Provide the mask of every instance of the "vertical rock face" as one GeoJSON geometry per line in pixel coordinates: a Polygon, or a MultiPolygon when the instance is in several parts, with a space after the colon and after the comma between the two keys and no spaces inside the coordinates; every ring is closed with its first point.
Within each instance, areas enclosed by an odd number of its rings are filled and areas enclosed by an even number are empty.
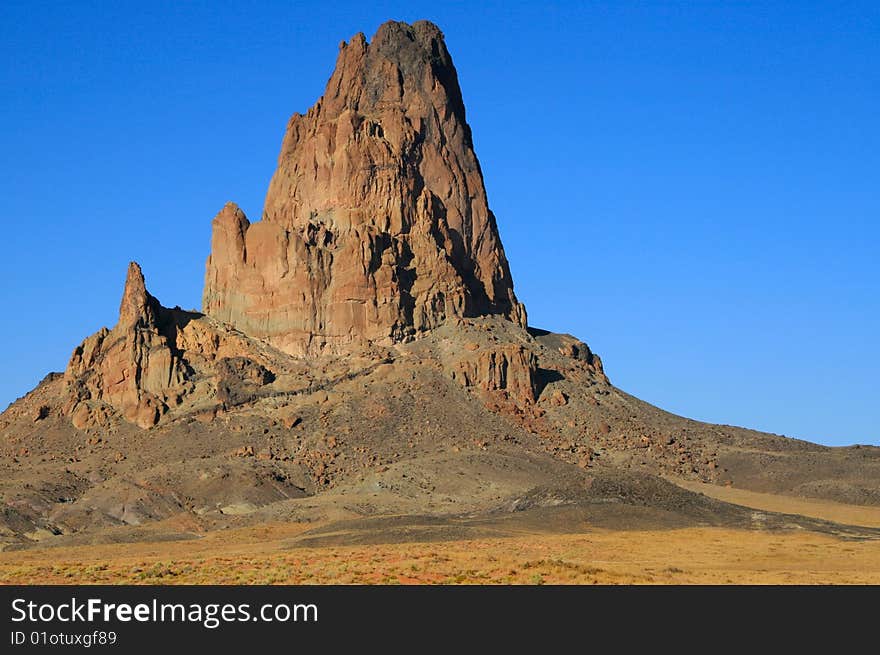
{"type": "Polygon", "coordinates": [[[472,356],[462,358],[451,376],[466,387],[475,387],[484,391],[505,391],[512,400],[520,404],[534,403],[536,399],[536,384],[538,368],[537,358],[533,352],[525,350],[522,346],[513,344],[504,344],[488,349],[484,349],[472,356]]]}
{"type": "Polygon", "coordinates": [[[525,326],[525,310],[515,297],[509,268],[486,194],[454,66],[438,27],[422,20],[412,25],[390,22],[381,26],[369,44],[361,33],[341,45],[336,68],[321,99],[304,115],[296,114],[289,120],[276,171],[269,186],[262,220],[251,224],[240,209],[229,203],[213,221],[212,251],[207,263],[203,311],[294,354],[331,352],[360,341],[392,342],[405,340],[454,316],[501,315],[525,326]]]}
{"type": "Polygon", "coordinates": [[[74,351],[65,374],[69,397],[65,413],[69,415],[77,427],[88,425],[105,404],[119,411],[125,419],[146,428],[154,425],[167,408],[165,401],[170,390],[181,387],[185,381],[186,367],[168,336],[162,332],[160,323],[166,310],[147,292],[142,272],[138,265],[132,261],[129,267],[121,304],[118,324],[111,330],[103,329],[88,338],[74,351]]]}

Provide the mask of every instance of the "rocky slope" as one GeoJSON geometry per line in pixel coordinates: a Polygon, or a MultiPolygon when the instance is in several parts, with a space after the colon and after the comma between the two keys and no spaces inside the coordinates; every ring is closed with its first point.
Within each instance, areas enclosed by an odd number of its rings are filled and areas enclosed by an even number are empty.
{"type": "MultiPolygon", "coordinates": [[[[880,504],[880,448],[836,449],[732,427],[705,424],[677,417],[635,399],[610,384],[599,358],[578,338],[527,327],[525,309],[517,300],[494,217],[489,210],[452,60],[435,25],[385,23],[370,43],[360,34],[344,45],[324,95],[308,113],[291,118],[261,221],[252,223],[231,203],[215,217],[202,312],[165,308],[149,293],[139,265],[129,266],[117,324],[85,339],[74,351],[64,374],[53,374],[0,415],[0,545],[194,537],[205,530],[261,521],[349,519],[373,515],[497,516],[519,511],[557,526],[560,506],[575,507],[594,524],[615,527],[710,524],[753,525],[753,513],[672,486],[660,476],[867,504],[880,504]]],[[[790,526],[853,533],[793,517],[762,517],[756,527],[790,526]]]]}
{"type": "Polygon", "coordinates": [[[59,544],[194,537],[207,530],[268,521],[320,521],[393,514],[500,517],[510,512],[528,512],[529,523],[559,530],[559,506],[579,508],[574,515],[595,525],[619,528],[696,525],[797,526],[854,536],[864,533],[789,517],[759,516],[673,487],[659,478],[667,476],[866,504],[880,504],[880,448],[835,449],[726,426],[707,425],[668,414],[617,390],[606,378],[599,359],[577,338],[528,329],[498,316],[453,319],[413,341],[309,358],[292,356],[206,315],[161,307],[146,291],[137,266],[130,267],[118,324],[89,338],[76,349],[65,374],[52,374],[0,416],[0,495],[0,545],[59,544]]]}

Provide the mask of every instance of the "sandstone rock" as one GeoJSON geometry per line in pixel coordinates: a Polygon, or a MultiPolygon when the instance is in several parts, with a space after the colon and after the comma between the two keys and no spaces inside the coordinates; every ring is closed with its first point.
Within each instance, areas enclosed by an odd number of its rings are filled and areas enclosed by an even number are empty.
{"type": "Polygon", "coordinates": [[[90,409],[86,403],[79,403],[73,407],[69,413],[72,425],[77,429],[82,429],[88,426],[91,416],[90,409]]]}
{"type": "Polygon", "coordinates": [[[422,20],[412,25],[390,22],[381,26],[369,44],[361,33],[341,47],[336,67],[323,96],[305,115],[295,114],[289,121],[275,173],[270,184],[261,221],[251,224],[237,205],[227,204],[213,221],[212,251],[207,263],[203,311],[292,354],[338,352],[350,344],[368,342],[392,343],[406,340],[451,318],[496,314],[526,326],[525,308],[515,298],[510,272],[494,218],[489,209],[479,163],[474,152],[457,75],[439,28],[422,20]]]}
{"type": "Polygon", "coordinates": [[[70,399],[64,411],[78,428],[84,427],[93,422],[92,408],[87,401],[101,401],[113,407],[129,421],[145,428],[155,425],[167,408],[163,399],[167,391],[184,385],[187,368],[178,355],[170,338],[167,311],[147,292],[142,272],[138,265],[132,261],[129,267],[120,308],[119,321],[112,331],[104,328],[88,338],[74,351],[65,374],[70,399]]]}
{"type": "Polygon", "coordinates": [[[502,344],[489,348],[485,348],[459,361],[451,376],[466,387],[476,387],[484,391],[506,391],[510,398],[519,404],[530,404],[535,402],[535,393],[537,373],[537,359],[533,352],[514,344],[502,344]]]}
{"type": "Polygon", "coordinates": [[[259,388],[274,381],[275,375],[264,366],[246,357],[239,356],[222,358],[216,363],[215,371],[217,376],[217,400],[226,408],[251,402],[260,396],[259,388]]]}
{"type": "MultiPolygon", "coordinates": [[[[210,423],[218,414],[280,392],[295,379],[296,366],[285,355],[341,354],[351,357],[357,350],[377,362],[391,361],[383,347],[409,340],[448,321],[451,329],[479,330],[481,334],[445,354],[442,365],[466,386],[490,393],[503,412],[516,414],[529,405],[524,421],[540,420],[545,410],[535,407],[538,364],[533,340],[524,332],[526,312],[516,298],[494,217],[490,211],[454,68],[439,29],[426,21],[410,25],[391,22],[381,26],[370,44],[361,34],[344,46],[323,96],[308,113],[291,118],[260,221],[252,224],[237,206],[229,202],[215,218],[203,300],[206,315],[163,307],[148,291],[139,265],[130,264],[116,325],[88,337],[74,352],[63,378],[68,400],[60,412],[81,429],[107,425],[121,418],[147,429],[169,416],[210,423]],[[279,386],[270,367],[279,371],[279,386]]],[[[585,345],[569,335],[544,336],[576,361],[563,370],[574,381],[595,379],[602,366],[585,345]]],[[[301,387],[315,404],[331,407],[340,401],[323,388],[301,387]]],[[[559,406],[568,400],[555,392],[549,401],[559,406]]]]}
{"type": "Polygon", "coordinates": [[[105,426],[114,417],[120,417],[143,428],[154,426],[173,408],[190,401],[195,420],[210,421],[224,408],[246,403],[260,396],[260,389],[275,380],[275,374],[265,366],[265,348],[246,336],[197,313],[165,308],[147,291],[141,268],[135,263],[130,263],[117,324],[111,331],[105,327],[86,339],[74,351],[63,377],[68,398],[61,412],[79,429],[94,426],[105,426]]]}
{"type": "Polygon", "coordinates": [[[252,445],[246,445],[238,448],[232,452],[232,456],[239,457],[254,457],[254,449],[252,445]]]}
{"type": "Polygon", "coordinates": [[[223,358],[217,363],[216,370],[219,376],[226,378],[232,378],[244,383],[249,383],[261,386],[272,382],[275,378],[274,374],[264,366],[246,357],[227,357],[223,358]]]}

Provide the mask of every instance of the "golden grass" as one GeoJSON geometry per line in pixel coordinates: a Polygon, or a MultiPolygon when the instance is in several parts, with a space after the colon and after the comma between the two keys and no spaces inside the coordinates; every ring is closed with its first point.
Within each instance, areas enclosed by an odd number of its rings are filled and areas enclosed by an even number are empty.
{"type": "Polygon", "coordinates": [[[715,499],[760,510],[789,514],[794,514],[836,522],[841,524],[880,528],[880,507],[852,505],[817,499],[812,499],[749,491],[732,487],[726,487],[698,482],[671,479],[675,484],[689,490],[702,493],[715,499]]]}
{"type": "Polygon", "coordinates": [[[138,584],[349,584],[380,583],[403,584],[671,584],[814,584],[880,584],[880,541],[844,541],[830,536],[805,532],[765,532],[711,528],[694,528],[664,531],[600,531],[563,535],[530,534],[517,537],[448,542],[286,549],[285,540],[311,526],[284,524],[211,533],[198,541],[107,545],[0,553],[0,583],[13,584],[133,583],[138,584]]]}

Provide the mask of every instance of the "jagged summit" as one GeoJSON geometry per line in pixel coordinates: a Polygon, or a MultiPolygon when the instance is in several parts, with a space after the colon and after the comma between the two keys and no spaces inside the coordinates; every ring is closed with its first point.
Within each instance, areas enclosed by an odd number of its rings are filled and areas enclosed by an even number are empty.
{"type": "Polygon", "coordinates": [[[381,25],[369,44],[363,32],[355,35],[349,43],[342,41],[335,72],[328,84],[323,100],[330,103],[337,103],[354,110],[366,111],[383,102],[399,101],[409,104],[416,95],[428,100],[436,81],[442,85],[447,101],[442,108],[453,112],[461,125],[465,126],[468,140],[471,134],[465,123],[465,109],[455,67],[445,45],[444,36],[439,27],[429,21],[421,20],[409,25],[403,22],[389,21],[381,25]],[[390,61],[397,70],[389,68],[390,61]]]}
{"type": "MultiPolygon", "coordinates": [[[[341,46],[335,71],[321,100],[305,115],[295,114],[290,120],[261,221],[251,223],[236,203],[228,202],[213,220],[212,250],[207,265],[203,315],[164,307],[148,292],[142,270],[135,261],[129,264],[117,325],[88,337],[74,352],[66,370],[63,414],[79,429],[109,425],[119,418],[144,428],[196,412],[211,415],[249,401],[278,371],[294,365],[278,355],[363,353],[366,345],[391,346],[444,324],[449,318],[490,316],[508,320],[525,340],[525,310],[515,297],[509,271],[473,149],[454,66],[436,25],[423,21],[412,24],[385,22],[369,44],[361,33],[341,46]]],[[[501,344],[472,355],[454,357],[444,364],[462,385],[503,391],[527,404],[534,403],[538,372],[534,357],[517,344],[501,344]]],[[[598,360],[590,370],[602,375],[598,360]]]]}
{"type": "Polygon", "coordinates": [[[262,222],[250,223],[238,208],[227,204],[214,220],[211,254],[207,263],[203,311],[293,354],[338,352],[357,342],[397,343],[441,324],[450,317],[503,316],[525,327],[526,311],[515,297],[512,280],[493,214],[489,209],[479,163],[475,155],[456,72],[439,28],[425,20],[410,25],[393,21],[383,24],[369,43],[361,33],[341,45],[336,67],[320,100],[304,115],[294,114],[287,127],[276,171],[268,188],[262,222]]]}
{"type": "Polygon", "coordinates": [[[118,322],[119,326],[129,327],[140,323],[145,326],[155,325],[156,316],[160,306],[157,300],[148,293],[141,268],[137,262],[130,262],[120,307],[118,322]]]}
{"type": "Polygon", "coordinates": [[[125,419],[142,427],[151,427],[168,410],[169,390],[184,388],[187,368],[175,346],[174,311],[164,308],[147,290],[142,270],[136,262],[130,262],[121,301],[118,323],[111,329],[103,328],[76,348],[69,362],[65,375],[68,397],[65,412],[77,427],[103,422],[111,412],[119,412],[125,419]]]}

